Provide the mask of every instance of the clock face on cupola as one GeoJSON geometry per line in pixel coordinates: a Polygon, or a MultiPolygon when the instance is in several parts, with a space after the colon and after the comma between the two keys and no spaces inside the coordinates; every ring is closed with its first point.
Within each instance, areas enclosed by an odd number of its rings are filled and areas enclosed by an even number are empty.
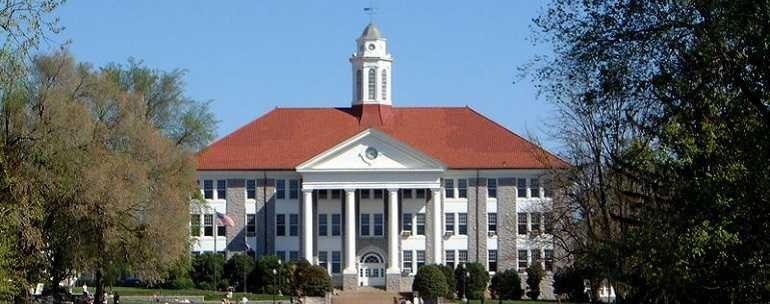
{"type": "Polygon", "coordinates": [[[353,55],[350,59],[353,75],[353,105],[371,104],[380,105],[391,105],[392,77],[391,69],[393,58],[387,51],[387,41],[383,36],[376,24],[370,23],[364,30],[361,35],[357,40],[358,52],[353,55]]]}

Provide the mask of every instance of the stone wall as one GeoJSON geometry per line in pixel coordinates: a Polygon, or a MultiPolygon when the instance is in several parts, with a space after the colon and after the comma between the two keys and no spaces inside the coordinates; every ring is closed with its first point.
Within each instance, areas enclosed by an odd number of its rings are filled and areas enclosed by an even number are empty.
{"type": "Polygon", "coordinates": [[[487,267],[487,258],[488,254],[487,247],[487,198],[486,179],[482,178],[478,179],[469,177],[467,190],[468,206],[468,257],[469,261],[475,261],[487,267]]]}
{"type": "Polygon", "coordinates": [[[245,186],[245,179],[228,179],[227,182],[226,196],[227,200],[226,207],[226,213],[233,221],[235,225],[232,227],[226,227],[226,250],[229,256],[235,252],[242,252],[246,250],[245,241],[245,226],[246,214],[245,203],[246,199],[245,186]]]}
{"type": "Polygon", "coordinates": [[[516,203],[515,178],[502,178],[498,180],[497,195],[498,238],[498,267],[500,270],[515,269],[517,261],[517,241],[516,203]]]}

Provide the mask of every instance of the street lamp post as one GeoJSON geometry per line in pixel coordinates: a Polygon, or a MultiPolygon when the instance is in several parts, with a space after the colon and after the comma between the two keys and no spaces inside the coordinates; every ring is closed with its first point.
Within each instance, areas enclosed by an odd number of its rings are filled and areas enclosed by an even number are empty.
{"type": "Polygon", "coordinates": [[[472,279],[471,278],[471,273],[467,271],[469,270],[466,267],[465,272],[465,288],[464,286],[465,292],[465,303],[467,303],[471,300],[468,297],[468,280],[472,279]]]}
{"type": "Polygon", "coordinates": [[[274,289],[272,293],[272,303],[275,304],[276,298],[276,293],[275,289],[277,284],[276,283],[277,270],[275,268],[272,270],[273,276],[273,287],[274,289]]]}
{"type": "Polygon", "coordinates": [[[278,296],[283,296],[282,293],[282,280],[280,271],[282,264],[282,262],[279,258],[278,262],[278,266],[279,270],[277,274],[278,276],[278,296]]]}

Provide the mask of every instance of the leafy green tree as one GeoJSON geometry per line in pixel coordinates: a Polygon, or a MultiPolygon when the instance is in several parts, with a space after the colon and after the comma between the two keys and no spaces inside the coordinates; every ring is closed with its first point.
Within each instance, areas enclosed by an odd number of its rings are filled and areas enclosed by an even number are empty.
{"type": "Polygon", "coordinates": [[[414,278],[412,289],[415,291],[419,292],[419,296],[428,302],[437,303],[437,299],[444,296],[449,293],[448,285],[444,274],[440,266],[431,264],[433,265],[427,265],[420,267],[420,268],[414,278]]]}
{"type": "Polygon", "coordinates": [[[518,274],[515,270],[509,269],[504,271],[495,273],[491,280],[490,290],[495,298],[507,300],[517,300],[521,299],[524,293],[521,286],[521,280],[518,274]]]}
{"type": "Polygon", "coordinates": [[[585,291],[584,279],[576,268],[572,266],[569,267],[561,268],[554,273],[553,287],[555,296],[566,296],[568,301],[581,303],[589,301],[589,298],[585,291]]]}
{"type": "Polygon", "coordinates": [[[235,254],[226,262],[224,272],[225,270],[225,275],[228,279],[230,283],[231,282],[235,285],[240,287],[241,290],[245,292],[247,284],[247,278],[255,268],[255,263],[252,257],[244,254],[235,254]]]}
{"type": "Polygon", "coordinates": [[[198,289],[215,290],[221,285],[219,281],[225,280],[224,273],[224,266],[225,262],[224,258],[221,254],[206,252],[208,253],[203,253],[194,257],[192,261],[192,268],[191,277],[198,289]]]}
{"type": "Polygon", "coordinates": [[[540,262],[537,261],[527,268],[527,277],[526,281],[528,289],[526,293],[529,298],[533,300],[537,300],[540,296],[540,284],[545,274],[540,262]]]}
{"type": "Polygon", "coordinates": [[[554,204],[565,229],[555,240],[573,260],[579,260],[591,272],[592,285],[605,278],[613,283],[619,302],[742,303],[770,303],[770,286],[768,278],[770,247],[767,236],[770,191],[770,102],[770,41],[769,2],[765,0],[708,1],[632,1],[622,0],[588,1],[552,0],[535,21],[538,40],[553,48],[535,64],[534,76],[543,95],[557,107],[559,126],[554,133],[563,138],[564,156],[573,166],[557,178],[570,187],[554,204]]]}

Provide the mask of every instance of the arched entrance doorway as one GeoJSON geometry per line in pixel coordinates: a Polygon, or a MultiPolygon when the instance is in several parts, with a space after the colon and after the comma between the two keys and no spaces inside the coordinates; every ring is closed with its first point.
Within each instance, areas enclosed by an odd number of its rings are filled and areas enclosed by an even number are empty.
{"type": "Polygon", "coordinates": [[[374,286],[383,287],[385,284],[385,268],[384,259],[378,254],[374,252],[370,252],[363,255],[359,264],[359,286],[374,286]]]}

